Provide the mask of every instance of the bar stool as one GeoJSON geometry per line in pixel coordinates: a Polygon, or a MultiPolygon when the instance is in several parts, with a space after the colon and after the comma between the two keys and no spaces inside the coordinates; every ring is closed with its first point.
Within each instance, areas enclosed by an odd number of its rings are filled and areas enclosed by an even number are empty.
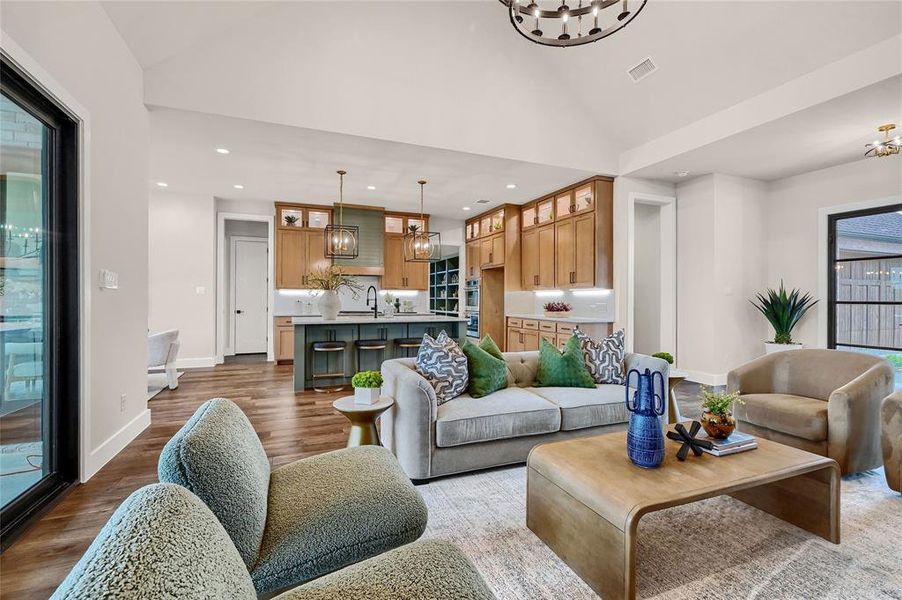
{"type": "Polygon", "coordinates": [[[365,340],[355,340],[357,363],[357,369],[362,371],[361,351],[384,351],[387,346],[387,339],[367,339],[365,340]]]}
{"type": "Polygon", "coordinates": [[[407,356],[408,350],[413,349],[419,349],[422,344],[422,338],[398,338],[394,340],[395,346],[397,348],[403,349],[405,358],[407,356]]]}
{"type": "MultiPolygon", "coordinates": [[[[311,376],[312,380],[345,377],[344,366],[344,353],[347,347],[347,342],[343,341],[321,341],[312,343],[312,349],[314,353],[311,360],[311,376]],[[318,353],[331,353],[334,352],[342,352],[342,367],[341,371],[316,373],[316,357],[318,353]]],[[[341,384],[330,389],[320,388],[314,385],[314,391],[319,392],[340,391],[344,389],[345,385],[341,384]]],[[[328,370],[328,354],[326,354],[326,366],[328,370]]]]}

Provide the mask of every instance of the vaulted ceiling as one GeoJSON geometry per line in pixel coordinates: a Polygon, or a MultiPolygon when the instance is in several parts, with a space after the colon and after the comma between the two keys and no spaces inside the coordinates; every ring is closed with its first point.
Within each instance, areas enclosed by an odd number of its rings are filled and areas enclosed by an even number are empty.
{"type": "Polygon", "coordinates": [[[600,173],[620,174],[622,154],[766,92],[897,35],[902,31],[902,3],[881,1],[712,1],[652,0],[630,26],[606,40],[579,48],[559,49],[536,46],[517,35],[510,26],[504,6],[495,0],[457,1],[402,2],[104,2],[105,9],[145,70],[145,95],[148,105],[192,111],[600,173]],[[659,70],[636,84],[626,70],[650,56],[659,70]]]}

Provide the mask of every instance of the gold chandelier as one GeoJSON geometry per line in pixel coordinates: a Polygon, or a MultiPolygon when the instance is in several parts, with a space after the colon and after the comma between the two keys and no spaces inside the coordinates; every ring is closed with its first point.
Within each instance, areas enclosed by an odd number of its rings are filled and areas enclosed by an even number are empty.
{"type": "Polygon", "coordinates": [[[409,230],[404,236],[404,248],[405,262],[428,262],[441,259],[441,241],[439,232],[431,232],[425,229],[424,202],[424,186],[428,181],[422,180],[418,181],[420,187],[420,223],[422,223],[422,231],[419,225],[413,224],[408,225],[409,230]]]}
{"type": "Polygon", "coordinates": [[[902,147],[902,138],[898,136],[890,140],[890,132],[896,127],[895,124],[884,124],[877,129],[885,135],[883,140],[876,140],[872,143],[866,145],[867,150],[865,154],[866,157],[884,157],[899,154],[902,147]]]}

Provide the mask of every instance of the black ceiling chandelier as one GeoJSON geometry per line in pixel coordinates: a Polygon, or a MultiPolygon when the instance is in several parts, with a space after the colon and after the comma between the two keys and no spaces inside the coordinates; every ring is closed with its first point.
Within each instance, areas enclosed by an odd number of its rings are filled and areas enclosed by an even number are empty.
{"type": "Polygon", "coordinates": [[[336,171],[340,177],[338,222],[327,225],[324,231],[324,253],[327,258],[354,259],[358,257],[358,248],[359,226],[345,225],[343,221],[343,178],[347,171],[342,170],[336,171]]]}
{"type": "Polygon", "coordinates": [[[578,5],[574,7],[568,6],[567,0],[554,1],[524,0],[498,0],[508,7],[511,23],[518,32],[531,41],[542,45],[564,47],[583,45],[602,39],[622,29],[641,12],[647,0],[578,0],[578,5]]]}

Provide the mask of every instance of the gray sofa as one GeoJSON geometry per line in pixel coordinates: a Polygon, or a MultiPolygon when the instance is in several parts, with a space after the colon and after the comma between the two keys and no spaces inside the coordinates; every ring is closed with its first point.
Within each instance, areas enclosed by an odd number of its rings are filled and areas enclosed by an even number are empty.
{"type": "MultiPolygon", "coordinates": [[[[381,417],[382,444],[394,453],[407,475],[415,481],[491,467],[524,462],[534,445],[566,438],[599,434],[624,429],[630,416],[625,406],[625,386],[600,383],[595,389],[584,388],[534,387],[539,352],[504,353],[509,370],[507,388],[481,398],[473,398],[466,393],[439,406],[432,386],[415,369],[415,360],[410,358],[385,361],[382,366],[383,394],[394,399],[395,405],[381,417]]],[[[639,354],[625,354],[625,369],[660,371],[667,382],[669,364],[663,360],[639,354]]]]}
{"type": "MultiPolygon", "coordinates": [[[[120,505],[83,556],[52,596],[53,600],[129,599],[133,600],[174,598],[192,600],[229,598],[233,599],[256,600],[258,595],[244,560],[225,529],[210,509],[186,488],[172,484],[153,484],[137,490],[120,505]]],[[[457,547],[443,541],[429,540],[414,542],[324,576],[279,595],[276,600],[493,600],[494,596],[472,564],[457,547]]]]}

